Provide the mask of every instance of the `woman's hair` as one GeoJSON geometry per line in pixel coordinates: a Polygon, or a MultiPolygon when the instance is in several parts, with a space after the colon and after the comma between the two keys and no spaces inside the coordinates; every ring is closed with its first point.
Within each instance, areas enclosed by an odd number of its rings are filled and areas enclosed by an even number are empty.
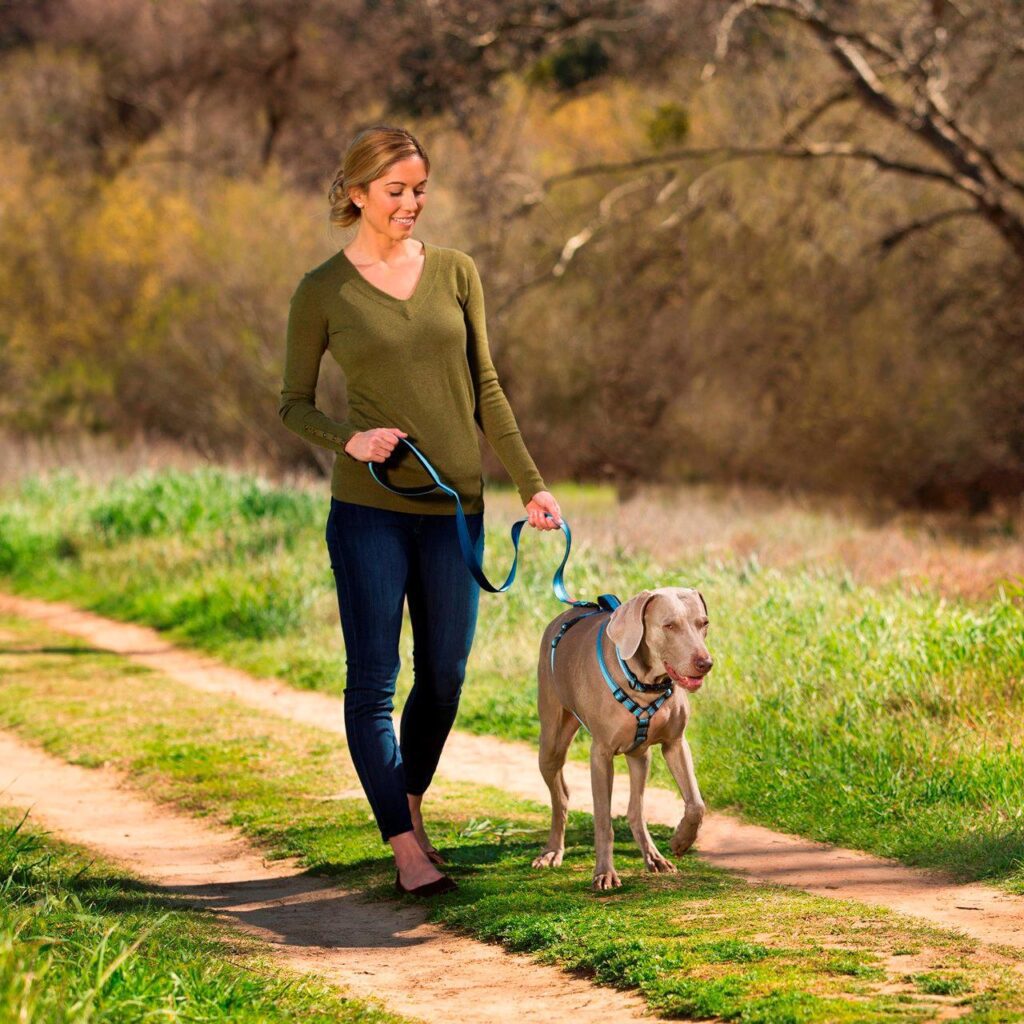
{"type": "Polygon", "coordinates": [[[426,153],[416,138],[404,129],[383,124],[376,124],[359,131],[350,143],[335,174],[328,196],[331,205],[330,222],[344,228],[358,220],[362,213],[349,196],[349,191],[354,187],[368,191],[370,182],[382,176],[397,161],[413,156],[421,157],[429,174],[430,163],[426,153]]]}

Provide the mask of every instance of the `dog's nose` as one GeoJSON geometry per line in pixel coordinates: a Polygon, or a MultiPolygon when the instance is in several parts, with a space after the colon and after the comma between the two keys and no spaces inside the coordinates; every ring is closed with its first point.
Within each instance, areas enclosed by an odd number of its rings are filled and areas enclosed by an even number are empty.
{"type": "Polygon", "coordinates": [[[713,660],[709,657],[700,657],[694,660],[694,666],[702,675],[707,673],[713,667],[713,660]]]}

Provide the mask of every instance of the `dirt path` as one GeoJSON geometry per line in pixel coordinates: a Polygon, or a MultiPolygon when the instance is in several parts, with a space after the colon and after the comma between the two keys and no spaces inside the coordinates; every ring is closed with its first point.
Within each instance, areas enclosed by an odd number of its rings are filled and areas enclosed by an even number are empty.
{"type": "Polygon", "coordinates": [[[367,902],[324,879],[303,872],[294,861],[266,861],[237,833],[178,814],[138,797],[112,769],[87,769],[71,765],[0,732],[0,800],[15,807],[32,808],[31,819],[128,867],[131,871],[271,943],[276,956],[290,969],[313,973],[360,996],[380,998],[391,1010],[429,1021],[457,1020],[475,1024],[546,1024],[563,1018],[588,1024],[660,1019],[646,1015],[643,1000],[592,984],[567,973],[425,923],[422,906],[367,902]]]}
{"type": "MultiPolygon", "coordinates": [[[[742,873],[753,880],[793,886],[816,894],[880,905],[959,930],[984,941],[1024,947],[1024,900],[978,884],[957,884],[939,873],[916,870],[856,851],[828,846],[742,822],[725,814],[711,813],[705,818],[696,849],[705,861],[742,873]]],[[[112,621],[67,605],[0,594],[0,612],[31,618],[152,667],[195,689],[233,696],[244,703],[316,727],[344,735],[341,700],[328,695],[295,689],[277,681],[258,679],[204,656],[173,647],[153,629],[112,621]]],[[[454,731],[449,737],[438,773],[453,780],[490,784],[516,795],[548,803],[548,794],[536,765],[536,751],[528,745],[454,731]]],[[[683,802],[675,792],[652,787],[646,791],[648,820],[674,826],[680,817],[683,802]]],[[[568,763],[566,774],[574,808],[591,811],[589,769],[585,764],[568,763]]],[[[628,796],[622,783],[613,800],[613,813],[624,815],[628,796]]]]}

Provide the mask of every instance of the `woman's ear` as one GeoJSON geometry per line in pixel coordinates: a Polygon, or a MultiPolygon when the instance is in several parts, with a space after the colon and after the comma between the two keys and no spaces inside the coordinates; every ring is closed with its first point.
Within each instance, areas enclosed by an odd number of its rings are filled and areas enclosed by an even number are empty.
{"type": "Polygon", "coordinates": [[[628,658],[634,655],[639,646],[644,634],[644,612],[648,602],[656,595],[652,591],[644,590],[614,610],[607,624],[606,632],[618,648],[622,657],[628,658]]]}

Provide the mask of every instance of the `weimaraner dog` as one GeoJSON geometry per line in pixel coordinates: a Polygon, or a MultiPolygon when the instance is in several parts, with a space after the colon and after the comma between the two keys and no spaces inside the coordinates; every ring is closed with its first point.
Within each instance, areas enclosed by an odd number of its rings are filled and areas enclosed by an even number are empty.
{"type": "Polygon", "coordinates": [[[571,608],[552,621],[543,634],[538,670],[538,701],[541,730],[539,764],[552,798],[552,824],[546,848],[533,862],[533,867],[554,867],[562,864],[569,795],[563,772],[567,750],[582,721],[592,736],[590,761],[593,794],[596,858],[593,886],[601,890],[622,885],[613,865],[613,829],[610,821],[614,754],[626,752],[630,774],[629,824],[649,871],[674,872],[677,868],[660,854],[648,831],[643,812],[643,796],[654,744],[658,744],[685,800],[685,810],[670,842],[672,853],[682,855],[695,841],[705,810],[694,772],[693,759],[683,732],[690,712],[686,693],[698,690],[713,663],[705,644],[709,620],[706,605],[698,590],[664,586],[639,593],[612,611],[594,611],[582,619],[580,607],[571,608]],[[623,696],[644,707],[661,697],[667,683],[673,692],[651,716],[646,738],[638,727],[638,719],[621,700],[623,696]],[[601,644],[605,665],[622,696],[617,697],[603,675],[597,656],[597,639],[604,626],[601,644]],[[650,692],[633,689],[621,667],[619,656],[641,684],[652,687],[650,692]],[[552,640],[557,638],[552,669],[552,640]],[[576,618],[570,629],[562,624],[576,618]]]}

